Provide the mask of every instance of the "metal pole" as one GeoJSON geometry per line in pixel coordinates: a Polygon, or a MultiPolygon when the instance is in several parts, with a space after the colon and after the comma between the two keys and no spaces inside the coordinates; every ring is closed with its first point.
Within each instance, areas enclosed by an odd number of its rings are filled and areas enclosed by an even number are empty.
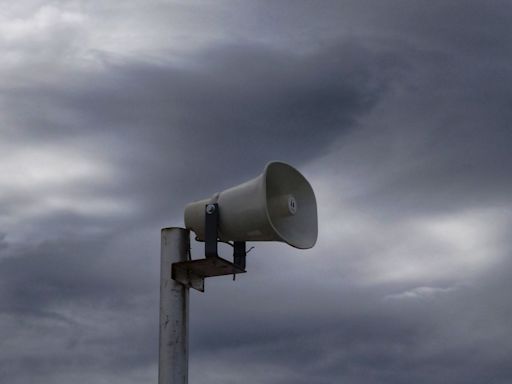
{"type": "Polygon", "coordinates": [[[189,233],[185,228],[164,228],[161,232],[161,267],[160,290],[160,316],[159,339],[159,384],[188,384],[188,330],[189,308],[189,288],[177,282],[171,278],[172,263],[186,261],[188,252],[190,246],[189,233]]]}

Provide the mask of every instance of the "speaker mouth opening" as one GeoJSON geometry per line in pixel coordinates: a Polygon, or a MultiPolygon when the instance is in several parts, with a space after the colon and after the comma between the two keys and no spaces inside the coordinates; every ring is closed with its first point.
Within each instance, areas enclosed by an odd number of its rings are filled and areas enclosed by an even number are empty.
{"type": "Polygon", "coordinates": [[[276,161],[267,164],[264,171],[264,180],[267,206],[266,211],[268,221],[276,234],[279,240],[287,243],[295,248],[306,249],[313,247],[317,241],[318,231],[316,199],[312,187],[301,173],[286,163],[276,161]]]}

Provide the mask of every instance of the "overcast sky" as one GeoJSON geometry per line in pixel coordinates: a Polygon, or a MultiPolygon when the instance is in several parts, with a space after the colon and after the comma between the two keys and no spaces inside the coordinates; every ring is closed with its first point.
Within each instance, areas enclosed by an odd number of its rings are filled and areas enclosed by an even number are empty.
{"type": "MultiPolygon", "coordinates": [[[[206,293],[191,292],[190,384],[512,383],[512,237],[512,3],[508,1],[153,1],[56,1],[21,0],[0,2],[0,382],[12,384],[128,384],[157,382],[160,228],[183,225],[183,205],[259,175],[267,161],[282,160],[296,167],[312,182],[319,208],[319,239],[315,248],[303,252],[281,244],[258,244],[248,257],[248,272],[233,282],[230,277],[206,280],[206,293]]],[[[194,246],[193,257],[201,257],[201,246],[194,246]]]]}

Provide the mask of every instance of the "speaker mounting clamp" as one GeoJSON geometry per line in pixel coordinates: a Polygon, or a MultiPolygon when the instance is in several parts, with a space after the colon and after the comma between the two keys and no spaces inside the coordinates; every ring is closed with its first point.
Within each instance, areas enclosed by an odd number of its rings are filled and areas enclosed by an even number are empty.
{"type": "Polygon", "coordinates": [[[204,292],[204,279],[208,277],[228,275],[234,275],[246,272],[246,245],[245,241],[233,241],[233,263],[218,256],[218,247],[219,207],[217,203],[205,204],[205,258],[175,263],[172,264],[172,278],[177,281],[186,286],[204,292]]]}

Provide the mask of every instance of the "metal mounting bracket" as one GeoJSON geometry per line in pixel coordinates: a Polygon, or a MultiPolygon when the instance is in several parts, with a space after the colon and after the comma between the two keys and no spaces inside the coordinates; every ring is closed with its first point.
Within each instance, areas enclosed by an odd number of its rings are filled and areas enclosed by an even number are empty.
{"type": "Polygon", "coordinates": [[[175,263],[172,266],[172,278],[177,281],[186,286],[204,292],[204,279],[208,277],[227,275],[234,275],[246,272],[246,243],[243,241],[235,241],[233,244],[233,263],[218,256],[218,242],[219,208],[217,203],[205,205],[205,258],[175,263]]]}

